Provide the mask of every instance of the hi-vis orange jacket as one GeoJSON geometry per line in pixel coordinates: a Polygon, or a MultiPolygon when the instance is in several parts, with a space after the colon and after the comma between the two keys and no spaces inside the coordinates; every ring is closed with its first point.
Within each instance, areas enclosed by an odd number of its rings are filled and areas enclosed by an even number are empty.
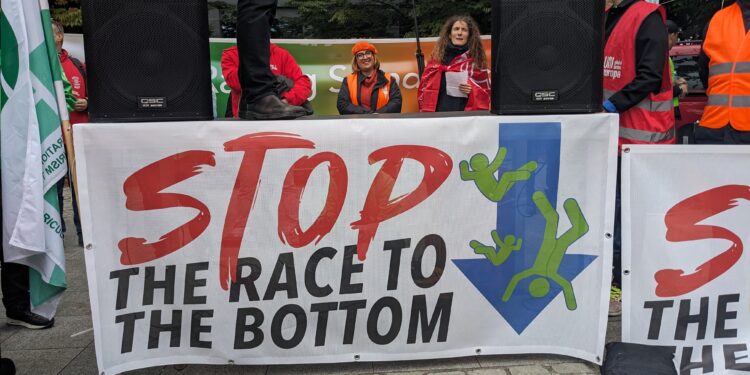
{"type": "MultiPolygon", "coordinates": [[[[663,69],[661,89],[657,94],[651,93],[639,103],[620,114],[619,146],[626,144],[668,144],[675,143],[673,98],[671,77],[669,69],[668,57],[665,50],[665,63],[663,69]]],[[[637,32],[646,17],[655,12],[659,12],[663,20],[667,20],[664,8],[656,4],[648,3],[644,1],[636,1],[628,9],[619,20],[606,43],[604,54],[604,99],[609,98],[631,82],[636,76],[636,38],[637,32]]]]}
{"type": "Polygon", "coordinates": [[[710,22],[703,48],[704,52],[709,58],[709,83],[707,91],[708,100],[699,125],[709,128],[720,128],[730,124],[734,129],[742,131],[750,131],[750,35],[745,32],[742,10],[736,3],[716,13],[710,22]]]}
{"type": "MultiPolygon", "coordinates": [[[[377,90],[377,101],[376,108],[373,110],[378,110],[382,108],[387,105],[390,99],[391,75],[386,73],[385,76],[387,84],[377,90]]],[[[358,77],[357,73],[352,73],[347,77],[347,81],[350,95],[351,102],[355,105],[359,105],[359,101],[357,97],[359,92],[358,87],[358,77]]]]}

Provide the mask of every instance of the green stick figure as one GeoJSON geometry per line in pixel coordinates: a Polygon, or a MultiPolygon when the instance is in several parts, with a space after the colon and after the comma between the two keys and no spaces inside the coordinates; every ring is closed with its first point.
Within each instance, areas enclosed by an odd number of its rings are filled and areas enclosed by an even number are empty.
{"type": "Polygon", "coordinates": [[[543,240],[536,259],[532,267],[513,276],[502,297],[504,303],[509,300],[519,282],[524,279],[534,276],[541,276],[529,284],[529,293],[536,298],[544,297],[549,292],[550,286],[549,280],[553,281],[562,287],[566,305],[569,310],[575,310],[577,306],[572,284],[559,274],[559,268],[563,257],[570,245],[588,232],[589,227],[576,200],[571,198],[566,200],[563,205],[566,213],[572,225],[569,229],[558,238],[556,234],[558,229],[559,216],[543,192],[537,191],[532,196],[533,201],[545,219],[546,223],[543,240]]]}
{"type": "Polygon", "coordinates": [[[491,201],[498,202],[503,199],[504,195],[511,189],[516,182],[528,180],[533,172],[537,169],[537,163],[533,161],[526,163],[520,168],[514,171],[509,171],[502,174],[499,180],[495,177],[495,173],[501,166],[507,154],[507,149],[503,147],[499,148],[495,157],[491,163],[486,155],[480,153],[472,156],[470,162],[464,161],[460,161],[459,166],[461,179],[465,181],[469,181],[473,180],[479,191],[491,201]]]}
{"type": "Polygon", "coordinates": [[[492,229],[491,235],[494,242],[497,246],[498,250],[496,251],[495,247],[485,245],[475,240],[470,241],[470,245],[476,254],[484,255],[491,261],[493,265],[498,266],[504,263],[513,251],[519,251],[522,245],[522,239],[516,240],[516,237],[512,235],[508,235],[502,240],[501,240],[497,231],[492,229]]]}

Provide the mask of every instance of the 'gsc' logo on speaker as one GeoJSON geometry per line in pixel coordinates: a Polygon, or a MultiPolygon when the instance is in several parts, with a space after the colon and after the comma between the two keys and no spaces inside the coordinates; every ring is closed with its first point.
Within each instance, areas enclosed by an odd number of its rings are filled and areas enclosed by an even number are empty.
{"type": "Polygon", "coordinates": [[[604,61],[604,77],[607,78],[617,79],[621,78],[622,72],[622,60],[617,60],[611,56],[605,56],[604,61]]]}
{"type": "Polygon", "coordinates": [[[138,109],[166,109],[166,97],[138,97],[138,109]]]}

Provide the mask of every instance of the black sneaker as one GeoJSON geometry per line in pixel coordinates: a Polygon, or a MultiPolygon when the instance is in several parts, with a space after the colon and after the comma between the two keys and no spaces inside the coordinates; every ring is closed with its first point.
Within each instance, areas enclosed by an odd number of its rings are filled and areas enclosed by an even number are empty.
{"type": "Polygon", "coordinates": [[[42,316],[29,311],[6,311],[6,315],[8,319],[7,324],[21,326],[31,329],[44,329],[52,327],[54,324],[54,318],[50,319],[47,319],[42,316]]]}
{"type": "Polygon", "coordinates": [[[282,102],[276,95],[267,95],[249,104],[245,103],[241,98],[238,114],[240,118],[248,120],[271,120],[292,119],[308,115],[308,110],[302,107],[292,105],[282,102]]]}

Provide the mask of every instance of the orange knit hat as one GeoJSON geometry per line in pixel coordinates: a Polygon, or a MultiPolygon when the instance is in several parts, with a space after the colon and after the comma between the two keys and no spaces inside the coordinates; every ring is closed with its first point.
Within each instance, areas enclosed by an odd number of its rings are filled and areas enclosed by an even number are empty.
{"type": "Polygon", "coordinates": [[[369,43],[365,41],[360,41],[355,44],[352,48],[352,54],[355,55],[360,52],[363,51],[368,50],[374,53],[374,54],[378,54],[378,51],[376,47],[370,43],[369,43]]]}

